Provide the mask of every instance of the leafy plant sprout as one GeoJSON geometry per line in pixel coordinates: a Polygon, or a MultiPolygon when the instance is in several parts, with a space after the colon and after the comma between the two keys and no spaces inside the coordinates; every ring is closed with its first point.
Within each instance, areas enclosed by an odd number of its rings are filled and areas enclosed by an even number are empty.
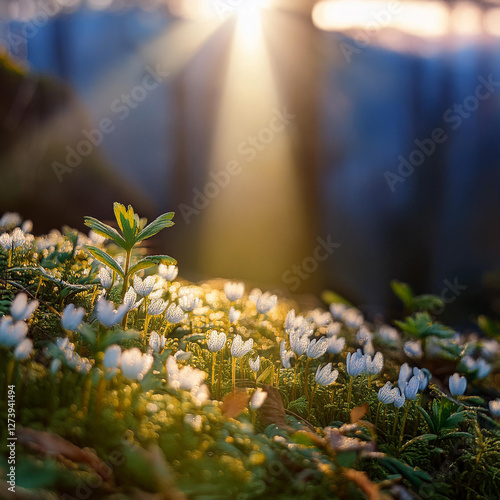
{"type": "Polygon", "coordinates": [[[123,300],[129,287],[129,279],[137,272],[160,264],[173,265],[177,264],[176,260],[166,255],[144,257],[133,265],[131,261],[133,249],[144,240],[149,238],[166,228],[173,226],[174,212],[164,213],[148,225],[146,218],[139,218],[130,205],[126,208],[121,203],[114,203],[114,215],[120,231],[90,216],[84,218],[85,224],[97,234],[111,240],[125,252],[125,263],[124,268],[108,253],[92,245],[87,245],[88,251],[99,261],[121,277],[123,282],[121,296],[123,300]]]}

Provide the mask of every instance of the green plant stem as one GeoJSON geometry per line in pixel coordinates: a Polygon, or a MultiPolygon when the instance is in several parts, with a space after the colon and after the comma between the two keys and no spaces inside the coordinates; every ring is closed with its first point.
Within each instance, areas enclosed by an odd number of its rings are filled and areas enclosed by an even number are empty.
{"type": "Polygon", "coordinates": [[[409,410],[410,404],[412,403],[408,402],[407,402],[403,419],[402,424],[401,431],[399,436],[398,447],[398,455],[399,455],[401,451],[401,447],[405,429],[406,422],[409,410]]]}
{"type": "Polygon", "coordinates": [[[277,368],[276,381],[276,388],[278,388],[279,390],[280,376],[280,368],[279,364],[277,368]]]}
{"type": "Polygon", "coordinates": [[[351,401],[352,390],[353,386],[354,378],[352,377],[350,377],[348,389],[347,402],[347,418],[349,418],[351,401]]]}
{"type": "Polygon", "coordinates": [[[392,434],[393,439],[395,438],[396,428],[397,428],[398,418],[399,408],[396,408],[396,410],[394,418],[394,422],[392,434]]]}
{"type": "Polygon", "coordinates": [[[232,362],[232,391],[234,394],[235,390],[235,385],[236,367],[236,359],[233,355],[232,362]]]}
{"type": "Polygon", "coordinates": [[[309,358],[307,358],[306,365],[305,365],[304,384],[304,389],[307,400],[309,401],[308,379],[309,373],[309,367],[311,359],[309,358]]]}
{"type": "Polygon", "coordinates": [[[332,388],[331,399],[330,401],[332,405],[333,405],[335,397],[335,385],[333,385],[332,388]]]}
{"type": "Polygon", "coordinates": [[[212,395],[214,394],[215,384],[215,368],[217,352],[213,352],[212,355],[212,361],[211,380],[211,385],[212,395]]]}
{"type": "Polygon", "coordinates": [[[381,404],[380,400],[377,406],[375,422],[375,428],[376,430],[378,426],[379,414],[382,402],[381,404]]]}
{"type": "Polygon", "coordinates": [[[124,272],[123,280],[123,284],[121,296],[123,302],[124,297],[127,290],[128,290],[129,274],[131,255],[132,249],[126,251],[126,258],[124,272]]]}
{"type": "Polygon", "coordinates": [[[313,403],[317,388],[317,384],[316,383],[312,392],[308,407],[308,414],[307,419],[309,419],[311,412],[313,403]]]}
{"type": "MultiPolygon", "coordinates": [[[[419,421],[420,413],[417,408],[415,421],[414,426],[413,438],[417,436],[419,421]]],[[[422,398],[422,393],[419,393],[417,403],[418,406],[421,406],[422,398]]]]}
{"type": "Polygon", "coordinates": [[[220,400],[221,394],[221,388],[222,374],[222,370],[224,359],[224,349],[222,349],[221,354],[221,359],[218,370],[217,389],[217,399],[220,400]]]}
{"type": "Polygon", "coordinates": [[[293,381],[292,396],[292,400],[296,400],[296,390],[297,374],[299,362],[297,356],[295,355],[294,374],[293,381]]]}

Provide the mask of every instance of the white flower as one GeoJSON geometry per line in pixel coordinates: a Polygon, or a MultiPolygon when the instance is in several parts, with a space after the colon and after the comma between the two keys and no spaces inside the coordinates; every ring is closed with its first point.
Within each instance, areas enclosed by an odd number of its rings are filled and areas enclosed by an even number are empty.
{"type": "Polygon", "coordinates": [[[391,382],[386,382],[386,383],[378,392],[378,400],[384,404],[389,404],[394,402],[396,395],[392,388],[392,386],[391,382]]]}
{"type": "Polygon", "coordinates": [[[326,351],[328,347],[328,340],[325,336],[318,340],[312,339],[308,344],[306,354],[308,358],[316,359],[322,356],[326,351]]]}
{"type": "Polygon", "coordinates": [[[177,306],[177,305],[172,303],[168,307],[165,314],[165,318],[169,323],[174,324],[180,323],[185,318],[185,314],[181,307],[177,306]]]}
{"type": "Polygon", "coordinates": [[[256,356],[258,357],[254,360],[253,361],[250,357],[249,360],[249,365],[252,371],[256,373],[259,371],[261,363],[260,356],[256,356]]]}
{"type": "Polygon", "coordinates": [[[282,341],[280,345],[280,357],[282,364],[285,369],[287,369],[291,368],[290,360],[294,355],[295,354],[291,351],[287,351],[285,348],[285,344],[286,345],[285,341],[282,341]]]}
{"type": "Polygon", "coordinates": [[[106,350],[104,354],[103,365],[105,369],[110,370],[117,369],[119,366],[122,352],[120,346],[116,345],[110,345],[106,350]]]}
{"type": "Polygon", "coordinates": [[[397,388],[393,388],[394,394],[394,405],[396,408],[400,408],[404,405],[405,401],[405,396],[404,392],[397,388]]]}
{"type": "Polygon", "coordinates": [[[382,370],[384,362],[383,354],[381,352],[377,352],[373,358],[369,354],[366,358],[366,370],[368,374],[373,375],[378,374],[382,370]]]}
{"type": "Polygon", "coordinates": [[[404,344],[404,351],[407,356],[411,358],[420,359],[423,355],[422,347],[420,341],[409,341],[404,344]]]}
{"type": "Polygon", "coordinates": [[[249,294],[249,300],[255,304],[260,296],[262,295],[262,291],[260,289],[256,288],[255,288],[251,290],[249,294]]]}
{"type": "Polygon", "coordinates": [[[186,294],[180,297],[179,300],[179,306],[186,312],[190,312],[197,308],[201,306],[201,300],[192,293],[186,293],[186,294]]]}
{"type": "Polygon", "coordinates": [[[366,368],[366,358],[359,348],[355,353],[348,353],[346,361],[346,367],[348,374],[352,377],[358,376],[364,372],[366,368]]]}
{"type": "Polygon", "coordinates": [[[234,337],[231,347],[231,355],[238,358],[243,356],[247,354],[252,350],[253,346],[253,339],[250,339],[244,342],[239,334],[234,337]]]}
{"type": "Polygon", "coordinates": [[[184,419],[185,423],[191,426],[194,430],[198,432],[201,430],[202,426],[202,419],[201,415],[197,415],[187,414],[184,419]]]}
{"type": "Polygon", "coordinates": [[[285,329],[287,330],[291,330],[294,328],[295,324],[295,317],[296,319],[295,310],[293,309],[291,309],[287,314],[285,322],[285,329]]]}
{"type": "Polygon", "coordinates": [[[70,331],[76,331],[80,325],[82,321],[85,314],[85,309],[81,308],[76,308],[74,304],[70,304],[65,307],[61,319],[61,323],[64,329],[70,331]]]}
{"type": "Polygon", "coordinates": [[[367,340],[369,341],[365,343],[363,347],[363,353],[366,355],[373,355],[375,351],[373,344],[371,340],[367,340]]]}
{"type": "Polygon", "coordinates": [[[31,220],[28,220],[24,221],[21,227],[22,231],[25,233],[31,233],[31,232],[33,229],[33,223],[31,220]]]}
{"type": "Polygon", "coordinates": [[[239,319],[241,315],[241,311],[237,310],[233,307],[231,307],[229,311],[229,319],[231,324],[235,324],[239,319]]]}
{"type": "Polygon", "coordinates": [[[224,286],[224,291],[227,298],[230,302],[234,302],[242,298],[244,293],[245,288],[244,283],[240,282],[227,282],[224,286]]]}
{"type": "Polygon", "coordinates": [[[383,341],[390,344],[398,343],[400,339],[398,331],[394,328],[388,325],[381,325],[378,331],[378,335],[382,341],[383,341]]]}
{"type": "Polygon", "coordinates": [[[12,248],[14,248],[21,247],[25,242],[25,235],[23,231],[19,228],[15,228],[12,233],[12,248]]]}
{"type": "Polygon", "coordinates": [[[33,343],[31,339],[26,338],[20,342],[15,349],[14,354],[15,359],[19,360],[23,360],[29,357],[33,349],[33,343]]]}
{"type": "Polygon", "coordinates": [[[488,359],[495,357],[499,353],[500,349],[500,344],[494,339],[482,339],[480,349],[481,356],[483,356],[488,359]]]}
{"type": "Polygon", "coordinates": [[[113,302],[108,301],[102,296],[97,303],[97,317],[100,322],[106,327],[110,327],[120,322],[128,311],[128,307],[124,304],[120,305],[115,311],[113,302]]]}
{"type": "Polygon", "coordinates": [[[9,251],[12,246],[12,239],[11,235],[7,233],[4,233],[0,235],[0,246],[5,249],[3,250],[9,251]]]}
{"type": "Polygon", "coordinates": [[[178,274],[178,270],[177,266],[173,265],[169,265],[161,264],[158,267],[158,274],[168,282],[171,282],[177,278],[178,274]]]}
{"type": "Polygon", "coordinates": [[[301,336],[295,332],[290,332],[290,347],[294,353],[298,356],[304,355],[307,350],[309,343],[307,336],[301,336]]]}
{"type": "Polygon", "coordinates": [[[15,298],[11,305],[10,309],[11,315],[15,321],[25,321],[30,318],[34,311],[38,306],[38,302],[36,299],[28,302],[28,296],[24,293],[19,293],[15,298]]]}
{"type": "Polygon", "coordinates": [[[477,375],[477,378],[483,378],[487,377],[490,373],[492,368],[491,365],[486,362],[483,358],[479,358],[476,362],[477,375]]]}
{"type": "Polygon", "coordinates": [[[467,386],[467,380],[464,376],[460,376],[458,373],[454,373],[449,379],[448,384],[449,382],[449,387],[450,391],[453,396],[460,396],[464,394],[466,390],[467,386]]]}
{"type": "Polygon", "coordinates": [[[407,400],[412,400],[416,398],[419,389],[420,383],[418,376],[412,376],[409,381],[406,385],[404,391],[405,396],[407,400]]]}
{"type": "Polygon", "coordinates": [[[347,308],[346,304],[340,303],[332,303],[329,308],[330,310],[331,315],[336,319],[341,319],[344,312],[347,308]]]}
{"type": "Polygon", "coordinates": [[[315,379],[316,383],[323,386],[327,386],[333,384],[337,380],[338,376],[338,370],[333,370],[333,366],[332,363],[327,363],[323,368],[319,367],[318,368],[315,374],[315,379]]]}
{"type": "Polygon", "coordinates": [[[372,334],[363,324],[359,329],[356,335],[356,339],[358,343],[362,346],[363,346],[367,343],[372,340],[372,334]]]}
{"type": "Polygon", "coordinates": [[[0,229],[9,230],[14,228],[22,223],[22,219],[18,212],[5,212],[0,219],[0,229]]]}
{"type": "Polygon", "coordinates": [[[53,359],[50,365],[50,371],[52,375],[55,375],[59,369],[61,365],[61,360],[56,358],[57,359],[53,359]]]}
{"type": "Polygon", "coordinates": [[[266,399],[267,397],[267,392],[264,391],[260,388],[258,388],[254,393],[250,401],[249,405],[252,410],[256,410],[260,408],[266,399]]]}
{"type": "Polygon", "coordinates": [[[482,357],[475,361],[471,356],[466,356],[462,358],[462,363],[464,364],[468,371],[476,372],[476,378],[484,378],[490,374],[492,366],[486,362],[482,357]]]}
{"type": "Polygon", "coordinates": [[[339,322],[333,322],[328,325],[326,333],[328,337],[332,337],[337,336],[340,332],[342,324],[339,322]]]}
{"type": "Polygon", "coordinates": [[[341,320],[348,326],[352,328],[359,328],[363,324],[364,320],[363,316],[360,311],[354,308],[347,308],[342,314],[341,320]]]}
{"type": "Polygon", "coordinates": [[[136,380],[141,381],[150,369],[153,363],[153,357],[149,354],[144,354],[137,348],[133,348],[122,352],[120,360],[120,367],[124,376],[132,380],[136,380]]]}
{"type": "Polygon", "coordinates": [[[217,352],[223,349],[225,345],[226,341],[226,334],[223,332],[218,332],[215,330],[210,330],[207,340],[207,345],[208,349],[212,352],[217,352]]]}
{"type": "Polygon", "coordinates": [[[430,378],[431,378],[430,372],[426,369],[421,370],[414,366],[413,370],[413,374],[418,377],[419,381],[419,391],[420,391],[424,390],[427,386],[430,378]]]}
{"type": "Polygon", "coordinates": [[[186,361],[190,358],[192,354],[191,352],[187,352],[182,350],[178,350],[174,355],[175,360],[186,361]]]}
{"type": "Polygon", "coordinates": [[[343,337],[338,337],[334,335],[328,338],[328,344],[326,352],[329,354],[337,354],[341,352],[342,352],[345,347],[346,339],[343,337]]]}
{"type": "Polygon", "coordinates": [[[404,363],[400,368],[399,374],[398,383],[399,388],[403,391],[412,373],[412,370],[408,363],[404,363]]]}
{"type": "Polygon", "coordinates": [[[172,356],[168,356],[166,365],[169,385],[174,388],[177,389],[189,391],[194,391],[194,395],[197,393],[207,375],[206,373],[188,365],[179,369],[176,359],[172,356]]]}
{"type": "Polygon", "coordinates": [[[98,246],[103,244],[106,240],[107,238],[96,233],[92,230],[90,230],[88,234],[88,237],[93,244],[98,246]]]}
{"type": "Polygon", "coordinates": [[[142,303],[143,299],[139,300],[141,301],[136,302],[137,295],[133,287],[131,285],[124,296],[123,303],[127,306],[128,310],[130,310],[137,309],[140,305],[142,303]]]}
{"type": "Polygon", "coordinates": [[[332,318],[331,314],[329,312],[325,312],[320,309],[315,309],[311,311],[310,311],[308,315],[308,316],[314,323],[318,328],[325,326],[329,323],[331,322],[332,318]]]}
{"type": "Polygon", "coordinates": [[[489,402],[489,408],[492,415],[496,418],[500,417],[500,397],[499,399],[493,400],[489,402]]]}
{"type": "Polygon", "coordinates": [[[99,277],[101,284],[103,288],[108,289],[111,285],[112,281],[112,277],[110,272],[109,272],[107,268],[103,267],[101,267],[99,271],[99,277]]]}
{"type": "Polygon", "coordinates": [[[159,315],[163,313],[166,309],[168,304],[167,302],[162,300],[163,299],[158,299],[151,301],[148,305],[148,313],[153,316],[159,315]]]}
{"type": "Polygon", "coordinates": [[[268,292],[266,292],[259,296],[255,304],[258,312],[262,314],[265,314],[275,307],[277,304],[277,296],[273,295],[268,292]]]}
{"type": "Polygon", "coordinates": [[[26,336],[28,331],[28,327],[26,323],[22,321],[14,322],[10,316],[5,316],[0,319],[0,345],[7,347],[14,347],[18,345],[26,336]]]}
{"type": "Polygon", "coordinates": [[[164,348],[166,341],[166,339],[164,335],[159,335],[156,331],[152,331],[150,335],[149,340],[149,346],[154,350],[152,351],[159,352],[164,348]]]}
{"type": "Polygon", "coordinates": [[[136,293],[141,296],[145,297],[149,296],[155,286],[156,276],[149,276],[143,279],[136,275],[134,275],[133,280],[133,287],[136,293]]]}

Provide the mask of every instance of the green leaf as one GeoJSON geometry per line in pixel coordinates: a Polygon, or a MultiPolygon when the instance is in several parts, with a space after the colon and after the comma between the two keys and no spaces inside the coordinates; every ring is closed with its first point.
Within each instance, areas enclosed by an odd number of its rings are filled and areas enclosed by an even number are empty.
{"type": "Polygon", "coordinates": [[[495,338],[500,338],[500,322],[483,315],[479,316],[477,321],[478,325],[481,329],[488,337],[495,338]]]}
{"type": "Polygon", "coordinates": [[[274,366],[270,365],[262,372],[256,380],[256,384],[263,383],[265,382],[267,378],[271,375],[273,367],[274,366]]]}
{"type": "Polygon", "coordinates": [[[429,295],[420,295],[413,298],[412,305],[412,310],[419,311],[424,311],[438,309],[443,308],[444,304],[442,300],[439,296],[433,295],[429,295]]]}
{"type": "Polygon", "coordinates": [[[455,333],[452,329],[438,322],[432,322],[432,319],[427,312],[420,312],[412,316],[407,317],[404,322],[402,321],[395,321],[395,324],[404,331],[409,334],[419,338],[434,336],[441,338],[447,338],[452,337],[455,333]]]}
{"type": "Polygon", "coordinates": [[[78,330],[80,334],[80,336],[84,338],[93,348],[95,348],[97,339],[96,334],[93,328],[89,325],[85,323],[82,323],[79,328],[78,330]]]}
{"type": "Polygon", "coordinates": [[[87,245],[87,249],[91,254],[95,258],[100,262],[111,268],[112,270],[116,272],[122,277],[125,275],[120,265],[109,255],[105,252],[98,248],[93,246],[87,245]]]}
{"type": "Polygon", "coordinates": [[[135,238],[135,243],[137,243],[153,236],[165,228],[173,226],[174,224],[171,220],[175,214],[174,212],[170,212],[162,215],[157,218],[143,229],[139,233],[135,238]]]}
{"type": "Polygon", "coordinates": [[[104,338],[99,344],[99,350],[103,351],[109,346],[115,344],[120,344],[128,340],[140,339],[141,335],[138,331],[133,330],[129,330],[125,331],[120,329],[114,331],[108,332],[104,338]]]}
{"type": "Polygon", "coordinates": [[[416,405],[417,408],[420,412],[424,418],[431,432],[432,433],[436,432],[436,429],[434,424],[431,418],[427,412],[426,413],[425,409],[420,406],[416,405]]]}
{"type": "Polygon", "coordinates": [[[328,290],[325,290],[321,295],[322,300],[326,303],[328,304],[337,303],[341,303],[351,307],[354,305],[340,295],[332,291],[328,290]]]}
{"type": "Polygon", "coordinates": [[[357,457],[357,453],[354,451],[342,451],[337,453],[337,460],[336,460],[339,466],[348,468],[353,467],[356,461],[357,457]]]}
{"type": "Polygon", "coordinates": [[[126,243],[122,236],[112,227],[92,217],[84,217],[84,221],[85,225],[89,227],[97,234],[106,238],[111,239],[119,246],[125,249],[126,243]]]}
{"type": "Polygon", "coordinates": [[[418,488],[423,482],[429,482],[431,479],[430,475],[426,472],[417,468],[413,468],[397,459],[393,457],[385,456],[378,461],[391,472],[400,474],[403,476],[415,486],[418,488]]]}
{"type": "Polygon", "coordinates": [[[401,447],[401,451],[402,451],[413,444],[427,441],[431,441],[436,440],[438,436],[435,434],[425,434],[416,437],[407,442],[401,447]]]}
{"type": "Polygon", "coordinates": [[[129,275],[131,276],[138,271],[152,267],[156,265],[163,264],[177,264],[177,261],[171,257],[164,255],[160,255],[158,256],[148,256],[142,259],[131,267],[129,271],[129,275]]]}
{"type": "Polygon", "coordinates": [[[390,285],[394,293],[403,303],[408,310],[412,310],[413,293],[409,285],[403,282],[400,282],[396,280],[392,280],[390,285]]]}
{"type": "Polygon", "coordinates": [[[114,209],[115,217],[120,228],[124,236],[125,240],[127,244],[127,249],[131,249],[135,243],[134,239],[136,235],[137,231],[137,224],[138,218],[130,204],[126,210],[124,205],[114,202],[114,209]]]}
{"type": "Polygon", "coordinates": [[[451,432],[440,436],[440,439],[465,438],[471,438],[475,437],[471,434],[467,432],[461,432],[457,431],[455,432],[451,432]]]}

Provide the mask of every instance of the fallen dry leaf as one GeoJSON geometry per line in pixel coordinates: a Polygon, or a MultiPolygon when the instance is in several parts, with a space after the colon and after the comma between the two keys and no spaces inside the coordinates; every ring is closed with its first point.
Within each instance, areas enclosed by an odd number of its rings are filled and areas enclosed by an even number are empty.
{"type": "Polygon", "coordinates": [[[359,421],[365,415],[368,410],[369,406],[367,402],[362,405],[354,408],[351,412],[351,423],[355,423],[359,421]]]}
{"type": "Polygon", "coordinates": [[[383,500],[385,497],[385,495],[381,495],[378,486],[370,480],[364,472],[353,469],[343,469],[343,475],[348,479],[355,483],[367,496],[371,500],[383,500]]]}
{"type": "Polygon", "coordinates": [[[242,391],[236,391],[225,396],[222,400],[222,411],[223,415],[229,418],[234,418],[238,416],[248,405],[249,397],[246,392],[242,391]]]}
{"type": "Polygon", "coordinates": [[[74,462],[87,464],[93,468],[105,481],[109,483],[113,474],[111,468],[106,465],[94,452],[87,448],[80,448],[69,441],[56,434],[27,428],[19,427],[17,432],[18,440],[36,452],[45,455],[60,455],[74,462]]]}
{"type": "Polygon", "coordinates": [[[272,424],[285,428],[289,428],[286,422],[286,416],[284,406],[279,391],[271,385],[264,384],[263,389],[267,394],[267,396],[259,411],[259,417],[264,426],[272,424]]]}

